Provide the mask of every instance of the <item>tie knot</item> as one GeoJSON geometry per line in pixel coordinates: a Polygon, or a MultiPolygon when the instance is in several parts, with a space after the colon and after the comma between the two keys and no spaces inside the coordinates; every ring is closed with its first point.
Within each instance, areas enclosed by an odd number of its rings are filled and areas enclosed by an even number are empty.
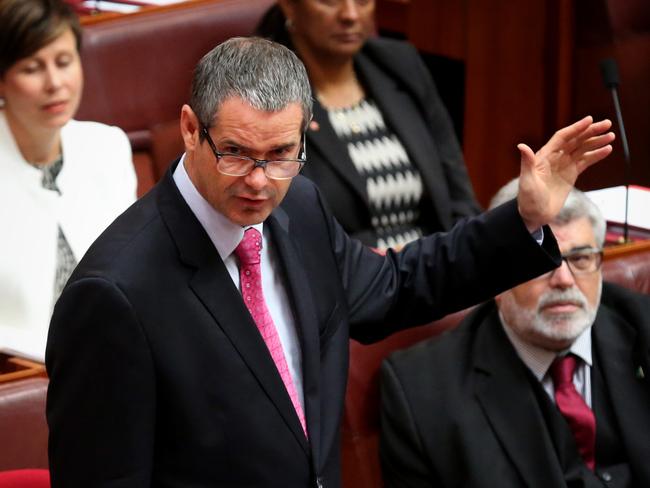
{"type": "Polygon", "coordinates": [[[577,361],[575,356],[573,354],[569,354],[562,357],[557,357],[552,364],[550,368],[550,372],[555,388],[559,388],[564,386],[573,384],[573,377],[577,361]]]}
{"type": "Polygon", "coordinates": [[[249,228],[245,232],[242,240],[235,250],[235,254],[239,259],[242,265],[247,265],[258,264],[260,261],[260,256],[262,248],[262,241],[260,232],[253,228],[249,228]]]}

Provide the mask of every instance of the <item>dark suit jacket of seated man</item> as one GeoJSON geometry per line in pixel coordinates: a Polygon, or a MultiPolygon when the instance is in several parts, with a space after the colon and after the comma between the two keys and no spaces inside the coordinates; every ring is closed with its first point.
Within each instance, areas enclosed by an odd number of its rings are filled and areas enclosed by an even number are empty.
{"type": "Polygon", "coordinates": [[[347,373],[349,336],[372,342],[399,328],[423,323],[488,297],[561,263],[553,233],[546,226],[542,247],[530,234],[558,211],[567,193],[552,189],[572,184],[565,172],[575,175],[611,151],[608,121],[594,123],[588,118],[558,132],[537,154],[522,145],[522,172],[531,176],[532,192],[446,234],[425,238],[398,252],[380,256],[347,236],[331,215],[313,184],[296,174],[304,160],[303,135],[311,115],[311,94],[305,68],[289,49],[261,39],[231,39],[208,53],[196,68],[190,104],[182,107],[180,126],[186,149],[184,156],[152,191],[119,217],[93,245],[73,274],[54,311],[46,356],[50,384],[47,407],[52,487],[339,487],[339,430],[347,373]],[[240,240],[254,233],[259,230],[264,301],[277,333],[263,337],[257,326],[268,332],[268,320],[255,320],[238,288],[246,291],[248,265],[237,257],[240,240]],[[267,347],[279,335],[283,361],[267,347]]]}
{"type": "Polygon", "coordinates": [[[584,194],[575,191],[566,202],[562,223],[551,225],[568,262],[547,277],[541,277],[505,293],[474,310],[455,331],[391,356],[382,367],[382,420],[381,455],[387,486],[392,487],[545,488],[572,487],[650,487],[650,388],[648,384],[650,331],[650,298],[608,283],[602,285],[602,299],[598,302],[602,278],[596,266],[599,255],[592,251],[604,242],[605,222],[584,194]],[[595,415],[595,470],[588,469],[567,422],[555,405],[553,382],[546,371],[558,353],[569,351],[587,359],[576,370],[574,381],[595,415]],[[583,210],[590,207],[598,223],[593,227],[583,210]]]}

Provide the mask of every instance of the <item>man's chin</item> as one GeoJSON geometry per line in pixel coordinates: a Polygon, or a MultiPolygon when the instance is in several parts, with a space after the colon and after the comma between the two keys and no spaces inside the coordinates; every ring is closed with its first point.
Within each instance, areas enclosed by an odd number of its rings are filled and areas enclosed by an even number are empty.
{"type": "Polygon", "coordinates": [[[589,325],[589,319],[583,311],[578,313],[562,314],[554,314],[550,316],[544,316],[543,323],[538,331],[550,340],[557,341],[562,343],[575,341],[589,325]]]}

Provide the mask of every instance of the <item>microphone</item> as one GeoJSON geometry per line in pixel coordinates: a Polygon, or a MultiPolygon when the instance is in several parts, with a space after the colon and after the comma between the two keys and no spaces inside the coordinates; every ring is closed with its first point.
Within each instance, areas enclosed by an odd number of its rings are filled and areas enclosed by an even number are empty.
{"type": "Polygon", "coordinates": [[[629,148],[624,125],[618,93],[619,77],[618,69],[616,61],[612,58],[606,58],[600,61],[600,67],[603,80],[605,87],[609,89],[612,95],[617,121],[619,127],[624,157],[625,165],[625,213],[623,231],[624,232],[623,239],[626,244],[628,241],[628,214],[629,192],[629,187],[631,176],[631,166],[629,148]]]}

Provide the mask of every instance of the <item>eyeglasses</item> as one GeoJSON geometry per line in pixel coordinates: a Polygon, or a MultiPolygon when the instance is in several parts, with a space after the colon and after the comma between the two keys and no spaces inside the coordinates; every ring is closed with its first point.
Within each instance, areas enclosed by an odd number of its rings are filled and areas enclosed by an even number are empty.
{"type": "Polygon", "coordinates": [[[301,139],[301,151],[299,157],[295,159],[264,160],[228,153],[218,151],[206,127],[202,127],[202,132],[217,160],[217,170],[224,175],[233,176],[245,176],[249,174],[257,167],[261,167],[268,178],[278,180],[284,180],[293,178],[300,172],[306,161],[306,146],[304,133],[301,139]]]}
{"type": "MultiPolygon", "coordinates": [[[[562,260],[566,262],[573,276],[579,276],[593,273],[599,270],[602,264],[603,252],[601,249],[593,248],[583,248],[581,249],[577,249],[561,255],[562,260]]],[[[538,277],[538,279],[549,278],[557,269],[552,271],[538,277]]]]}

